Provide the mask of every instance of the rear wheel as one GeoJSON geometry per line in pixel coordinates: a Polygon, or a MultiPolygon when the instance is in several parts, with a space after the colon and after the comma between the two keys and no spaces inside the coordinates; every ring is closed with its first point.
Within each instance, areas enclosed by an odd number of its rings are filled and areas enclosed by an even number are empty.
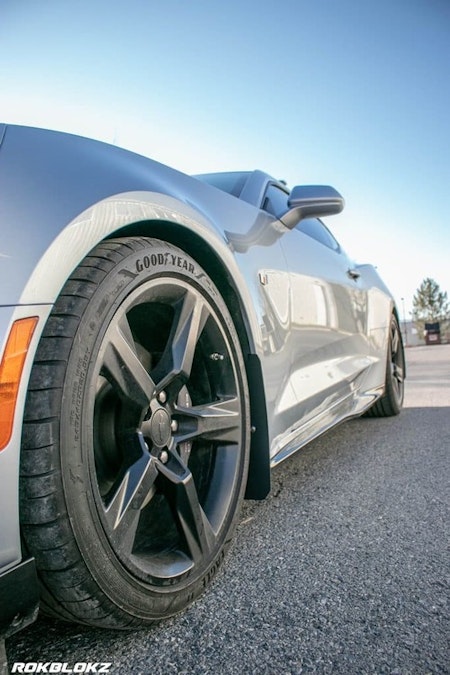
{"type": "Polygon", "coordinates": [[[54,614],[99,626],[126,628],[152,622],[180,611],[206,588],[222,563],[243,494],[248,462],[249,428],[248,393],[241,350],[230,315],[214,284],[191,258],[169,244],[156,240],[130,238],[105,242],[92,251],[67,282],[46,325],[33,369],[26,406],[22,453],[21,502],[22,529],[26,545],[37,561],[45,606],[54,614]]]}
{"type": "Polygon", "coordinates": [[[400,413],[403,404],[404,394],[405,360],[403,343],[400,328],[394,314],[391,319],[388,349],[385,386],[385,393],[369,410],[365,415],[375,417],[385,417],[397,415],[400,413]]]}

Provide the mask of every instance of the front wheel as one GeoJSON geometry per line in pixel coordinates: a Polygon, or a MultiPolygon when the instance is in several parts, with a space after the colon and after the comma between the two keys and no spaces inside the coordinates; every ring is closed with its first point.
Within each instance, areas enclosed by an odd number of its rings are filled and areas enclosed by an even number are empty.
{"type": "Polygon", "coordinates": [[[220,566],[229,543],[245,486],[249,451],[249,398],[241,349],[229,312],[216,287],[194,260],[180,250],[160,240],[130,238],[105,242],[92,251],[68,280],[46,324],[34,363],[26,406],[22,453],[21,500],[22,531],[27,548],[35,556],[43,589],[43,604],[52,614],[98,626],[125,628],[148,624],[182,610],[206,588],[220,566]]]}

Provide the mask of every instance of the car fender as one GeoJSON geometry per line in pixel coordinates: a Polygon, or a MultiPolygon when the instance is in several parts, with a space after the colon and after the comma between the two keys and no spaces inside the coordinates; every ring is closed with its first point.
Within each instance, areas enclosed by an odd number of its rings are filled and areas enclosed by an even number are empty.
{"type": "Polygon", "coordinates": [[[174,224],[196,235],[211,249],[215,252],[233,283],[250,329],[248,337],[251,351],[257,351],[257,345],[261,342],[257,335],[260,331],[254,305],[248,292],[248,285],[225,238],[221,236],[215,227],[191,207],[169,196],[151,192],[131,192],[111,196],[90,207],[75,218],[64,228],[50,244],[36,264],[21,292],[18,304],[53,304],[67,279],[71,273],[95,245],[119,232],[123,236],[128,226],[148,221],[174,224]]]}

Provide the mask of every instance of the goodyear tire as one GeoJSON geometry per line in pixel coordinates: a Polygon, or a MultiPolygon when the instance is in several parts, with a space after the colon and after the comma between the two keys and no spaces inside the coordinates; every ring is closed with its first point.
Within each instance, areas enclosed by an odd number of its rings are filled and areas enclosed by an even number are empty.
{"type": "Polygon", "coordinates": [[[26,405],[21,465],[21,517],[24,542],[38,564],[44,609],[52,614],[96,626],[123,628],[142,626],[181,611],[207,587],[222,564],[245,488],[249,449],[249,403],[243,358],[232,319],[214,284],[190,256],[163,241],[138,238],[104,241],[87,256],[66,283],[47,322],[34,363],[26,405]]]}

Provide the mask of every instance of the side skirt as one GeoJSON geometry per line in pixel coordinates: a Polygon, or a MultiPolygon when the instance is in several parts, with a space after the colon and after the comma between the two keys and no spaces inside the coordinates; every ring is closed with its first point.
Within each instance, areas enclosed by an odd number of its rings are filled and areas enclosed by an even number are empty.
{"type": "Polygon", "coordinates": [[[289,434],[283,447],[279,449],[271,459],[270,464],[272,469],[313,440],[334,427],[352,418],[359,417],[371,407],[374,403],[384,392],[384,385],[358,396],[355,400],[354,392],[351,392],[328,409],[324,411],[311,420],[295,429],[289,434]]]}

